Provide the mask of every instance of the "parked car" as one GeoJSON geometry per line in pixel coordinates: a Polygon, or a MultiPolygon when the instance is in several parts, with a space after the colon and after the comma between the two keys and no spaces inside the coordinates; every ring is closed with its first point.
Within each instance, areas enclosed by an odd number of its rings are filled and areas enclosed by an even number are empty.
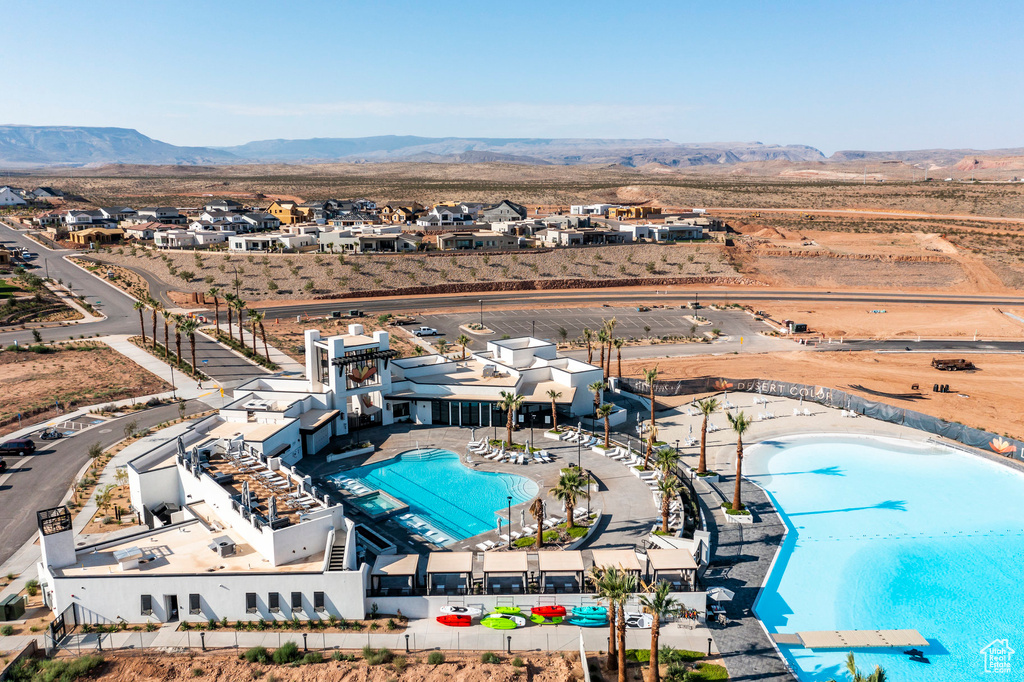
{"type": "Polygon", "coordinates": [[[432,327],[422,326],[413,331],[414,335],[419,337],[426,336],[433,336],[438,335],[438,331],[432,327]]]}
{"type": "Polygon", "coordinates": [[[48,427],[41,432],[40,438],[44,440],[54,440],[62,438],[63,436],[62,432],[61,432],[54,427],[48,427]]]}
{"type": "Polygon", "coordinates": [[[0,444],[0,455],[26,455],[34,453],[36,449],[34,442],[29,439],[16,439],[0,444]]]}

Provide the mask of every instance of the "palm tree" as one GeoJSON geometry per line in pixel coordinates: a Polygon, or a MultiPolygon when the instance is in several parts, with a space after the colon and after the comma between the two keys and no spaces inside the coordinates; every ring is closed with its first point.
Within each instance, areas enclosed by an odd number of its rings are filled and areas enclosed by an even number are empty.
{"type": "Polygon", "coordinates": [[[213,297],[215,308],[215,328],[219,329],[219,301],[218,296],[221,290],[217,287],[212,287],[208,290],[207,295],[213,297]]]}
{"type": "Polygon", "coordinates": [[[703,419],[701,429],[701,437],[700,452],[697,473],[702,474],[707,473],[706,462],[706,447],[707,429],[709,416],[717,410],[719,406],[719,401],[715,398],[707,398],[696,403],[698,408],[703,415],[703,419]]]}
{"type": "Polygon", "coordinates": [[[543,545],[543,526],[544,506],[542,500],[538,497],[531,505],[529,509],[530,514],[533,516],[537,526],[535,548],[537,549],[541,549],[543,545]]]}
{"type": "Polygon", "coordinates": [[[593,331],[588,328],[584,328],[582,334],[587,347],[588,354],[587,359],[588,364],[592,364],[593,354],[592,341],[593,343],[593,331]]]}
{"type": "Polygon", "coordinates": [[[607,380],[608,374],[605,368],[605,360],[606,346],[609,350],[609,357],[610,355],[610,337],[606,327],[600,330],[597,335],[597,340],[600,346],[600,365],[602,369],[604,379],[607,380]]]}
{"type": "Polygon", "coordinates": [[[611,351],[614,339],[614,330],[617,324],[617,319],[614,317],[602,322],[606,330],[608,335],[607,347],[608,345],[608,356],[605,377],[607,378],[610,373],[611,355],[611,351]]]}
{"type": "Polygon", "coordinates": [[[551,401],[552,417],[552,431],[558,431],[557,423],[556,400],[562,396],[563,393],[552,389],[547,391],[547,395],[551,401]]]}
{"type": "Polygon", "coordinates": [[[574,512],[577,501],[581,498],[589,498],[589,492],[587,483],[577,468],[567,468],[562,470],[557,484],[548,491],[552,496],[565,505],[567,522],[567,529],[574,528],[574,512]]]}
{"type": "Polygon", "coordinates": [[[622,575],[620,590],[617,595],[616,603],[617,607],[618,659],[618,682],[626,682],[626,626],[624,609],[626,602],[633,593],[637,592],[639,581],[637,575],[627,573],[622,575]]]}
{"type": "MultiPolygon", "coordinates": [[[[620,337],[616,337],[613,342],[615,348],[617,353],[617,361],[618,369],[617,374],[621,379],[622,374],[621,361],[621,350],[625,343],[624,339],[620,337]]],[[[609,359],[609,366],[610,364],[610,357],[609,359]]]]}
{"type": "Polygon", "coordinates": [[[598,380],[588,385],[588,390],[594,394],[594,407],[596,411],[599,404],[602,393],[606,386],[605,382],[602,380],[598,380]]]}
{"type": "Polygon", "coordinates": [[[661,496],[662,532],[669,533],[669,516],[671,500],[679,493],[679,482],[675,475],[663,472],[662,476],[656,481],[656,489],[661,496]]]}
{"type": "Polygon", "coordinates": [[[147,341],[145,332],[145,328],[143,312],[146,306],[145,302],[137,299],[133,306],[135,310],[137,310],[139,314],[141,334],[143,347],[145,346],[147,341]]]}
{"type": "Polygon", "coordinates": [[[602,568],[598,566],[593,566],[589,578],[594,586],[597,599],[607,605],[609,620],[609,645],[606,669],[612,671],[618,669],[616,625],[617,620],[615,607],[618,593],[621,591],[622,573],[619,568],[613,567],[602,568]]]}
{"type": "Polygon", "coordinates": [[[191,355],[191,364],[193,372],[198,376],[199,371],[196,365],[195,342],[195,333],[198,327],[198,323],[194,318],[186,317],[179,323],[182,334],[186,335],[189,340],[191,355]]]}
{"type": "Polygon", "coordinates": [[[649,386],[649,394],[651,414],[650,425],[650,432],[648,440],[648,445],[645,457],[644,468],[647,469],[648,461],[652,454],[655,430],[655,407],[654,388],[658,373],[658,369],[656,365],[653,369],[644,368],[642,371],[645,381],[649,386]]]}
{"type": "Polygon", "coordinates": [[[233,317],[233,302],[235,299],[235,295],[231,293],[226,293],[224,296],[228,316],[227,327],[229,339],[233,341],[233,329],[232,325],[233,317]]]}
{"type": "Polygon", "coordinates": [[[659,640],[661,619],[670,615],[678,610],[679,604],[670,594],[671,587],[669,583],[663,580],[656,585],[647,585],[645,592],[639,599],[640,604],[653,618],[651,630],[651,643],[648,682],[659,682],[660,674],[658,657],[659,651],[659,640]]]}
{"type": "Polygon", "coordinates": [[[462,347],[462,359],[466,360],[468,356],[468,345],[470,340],[465,334],[461,334],[456,340],[458,344],[462,347]]]}
{"type": "Polygon", "coordinates": [[[605,449],[610,449],[610,415],[614,409],[614,405],[607,403],[600,405],[596,411],[597,418],[604,420],[605,440],[604,445],[605,449]]]}
{"type": "Polygon", "coordinates": [[[244,328],[244,314],[247,308],[246,302],[239,297],[237,297],[230,303],[235,310],[237,317],[237,322],[239,329],[239,343],[244,349],[245,347],[243,330],[244,328]]]}
{"type": "Polygon", "coordinates": [[[152,340],[153,350],[156,351],[157,337],[157,321],[158,309],[160,308],[160,304],[155,299],[149,298],[147,302],[150,307],[151,305],[152,331],[152,340]]]}
{"type": "MultiPolygon", "coordinates": [[[[848,672],[852,682],[886,682],[887,678],[885,671],[880,666],[876,666],[873,672],[866,675],[857,669],[853,652],[849,652],[846,663],[848,672]]],[[[830,682],[836,682],[833,678],[830,682]]]]}
{"type": "Polygon", "coordinates": [[[746,415],[742,411],[735,415],[728,412],[726,414],[731,427],[737,435],[736,482],[735,480],[734,495],[732,509],[738,511],[743,509],[741,498],[741,490],[740,483],[742,468],[743,451],[742,436],[748,429],[752,423],[746,415]]]}
{"type": "Polygon", "coordinates": [[[170,354],[169,341],[169,323],[173,318],[173,313],[172,313],[164,307],[161,312],[164,322],[164,344],[165,358],[169,359],[170,354]]]}
{"type": "Polygon", "coordinates": [[[263,321],[265,318],[266,313],[261,311],[254,310],[250,310],[250,319],[259,329],[262,342],[264,346],[265,354],[268,364],[270,361],[269,350],[266,338],[265,326],[263,321]]]}
{"type": "Polygon", "coordinates": [[[679,462],[680,457],[678,453],[674,448],[668,447],[662,447],[655,454],[655,466],[664,474],[671,472],[679,462]]]}
{"type": "Polygon", "coordinates": [[[436,344],[439,355],[440,354],[444,356],[448,349],[448,343],[445,339],[440,339],[436,344]]]}
{"type": "MultiPolygon", "coordinates": [[[[252,309],[248,309],[247,313],[251,331],[253,337],[252,344],[253,355],[257,355],[257,331],[259,323],[259,318],[262,318],[262,314],[257,311],[252,309]]],[[[268,358],[267,357],[269,363],[269,356],[268,358]]]]}
{"type": "Polygon", "coordinates": [[[174,315],[177,364],[180,367],[182,361],[181,346],[181,341],[182,325],[185,318],[181,315],[174,315]]]}
{"type": "Polygon", "coordinates": [[[507,435],[506,446],[511,447],[513,443],[512,440],[512,435],[514,423],[514,412],[521,407],[525,397],[515,392],[500,391],[500,396],[499,407],[507,412],[507,435]]]}

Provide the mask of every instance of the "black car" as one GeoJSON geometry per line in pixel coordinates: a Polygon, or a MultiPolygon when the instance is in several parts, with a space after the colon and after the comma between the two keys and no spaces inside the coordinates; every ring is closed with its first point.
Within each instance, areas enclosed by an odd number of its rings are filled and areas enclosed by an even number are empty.
{"type": "Polygon", "coordinates": [[[29,439],[16,439],[0,444],[0,455],[28,455],[34,453],[36,449],[34,442],[29,439]]]}

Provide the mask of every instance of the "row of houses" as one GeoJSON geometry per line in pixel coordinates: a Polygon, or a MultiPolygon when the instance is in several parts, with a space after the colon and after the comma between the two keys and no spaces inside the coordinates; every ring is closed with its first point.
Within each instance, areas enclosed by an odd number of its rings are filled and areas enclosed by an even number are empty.
{"type": "Polygon", "coordinates": [[[46,204],[49,200],[62,199],[65,195],[61,192],[50,187],[38,187],[32,190],[6,185],[0,187],[0,208],[19,207],[25,207],[46,204]]]}

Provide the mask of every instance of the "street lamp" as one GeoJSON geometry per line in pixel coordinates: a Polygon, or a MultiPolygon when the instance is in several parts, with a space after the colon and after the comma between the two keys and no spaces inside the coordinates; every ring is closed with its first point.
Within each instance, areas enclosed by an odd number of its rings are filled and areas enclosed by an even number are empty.
{"type": "Polygon", "coordinates": [[[578,457],[577,468],[581,470],[581,441],[578,437],[577,441],[578,449],[578,457]]]}
{"type": "Polygon", "coordinates": [[[589,524],[591,509],[591,499],[592,495],[591,484],[591,473],[588,469],[587,476],[587,514],[588,524],[589,524]]]}
{"type": "Polygon", "coordinates": [[[511,548],[511,527],[512,523],[511,510],[511,503],[512,497],[507,495],[508,507],[508,515],[507,538],[508,538],[507,543],[508,547],[511,548]]]}
{"type": "Polygon", "coordinates": [[[480,323],[481,329],[483,326],[483,299],[479,299],[480,313],[480,323]]]}

